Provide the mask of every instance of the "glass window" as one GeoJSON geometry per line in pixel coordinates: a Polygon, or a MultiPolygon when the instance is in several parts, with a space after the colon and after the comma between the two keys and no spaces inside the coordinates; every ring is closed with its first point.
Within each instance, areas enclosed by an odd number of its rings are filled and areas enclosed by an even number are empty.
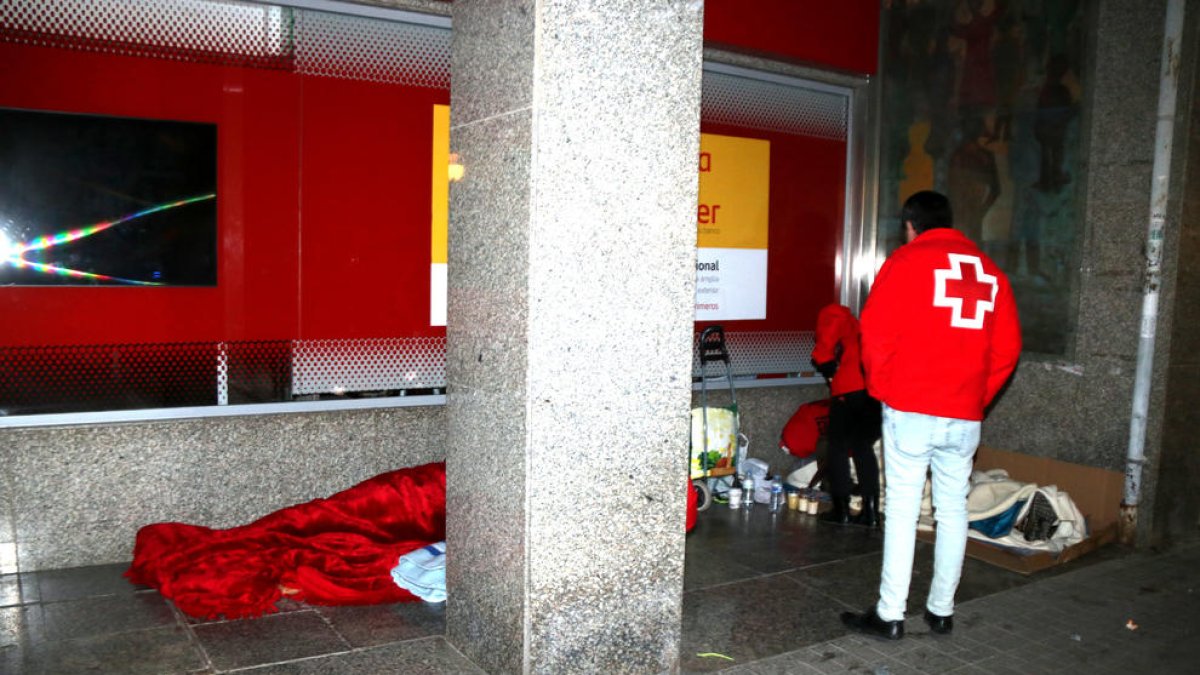
{"type": "Polygon", "coordinates": [[[449,26],[244,3],[180,0],[147,3],[77,0],[49,3],[28,0],[0,20],[0,85],[0,307],[0,414],[10,421],[23,416],[311,402],[378,402],[401,395],[435,393],[444,386],[444,327],[429,324],[429,266],[434,110],[449,102],[449,26]]]}

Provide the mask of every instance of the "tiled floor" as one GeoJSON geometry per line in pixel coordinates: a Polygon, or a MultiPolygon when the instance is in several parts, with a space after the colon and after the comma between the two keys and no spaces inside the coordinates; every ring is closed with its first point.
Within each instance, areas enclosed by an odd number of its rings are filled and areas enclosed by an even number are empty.
{"type": "MultiPolygon", "coordinates": [[[[685,672],[706,672],[757,662],[846,636],[838,616],[845,610],[863,611],[877,599],[883,533],[859,528],[839,528],[819,523],[816,518],[788,511],[773,516],[760,506],[748,513],[715,506],[713,511],[703,514],[688,540],[686,557],[682,665],[685,672]]],[[[1028,577],[968,558],[956,600],[962,603],[1033,583],[1120,555],[1120,551],[1110,547],[1083,559],[1028,577]]],[[[918,542],[908,612],[921,616],[932,570],[932,546],[918,542]]]]}
{"type": "Polygon", "coordinates": [[[183,616],[153,590],[131,586],[122,576],[124,564],[0,576],[0,673],[222,673],[226,672],[281,673],[472,673],[480,672],[444,640],[444,606],[419,603],[365,607],[311,607],[283,600],[280,613],[252,620],[228,621],[197,621],[183,616]]]}
{"type": "MultiPolygon", "coordinates": [[[[786,673],[875,673],[1200,672],[1196,622],[1179,619],[1192,614],[1200,583],[1200,543],[1181,544],[1165,554],[1125,553],[1113,547],[1029,578],[968,559],[953,637],[934,639],[918,620],[908,622],[909,636],[895,644],[846,635],[837,618],[841,610],[862,610],[875,599],[882,541],[879,532],[829,527],[795,511],[772,515],[760,506],[749,513],[714,506],[688,537],[681,664],[683,672],[786,673]],[[1127,617],[1141,624],[1137,631],[1125,627],[1127,617]]],[[[121,577],[122,565],[0,576],[0,673],[479,673],[477,669],[445,640],[443,606],[419,603],[371,607],[318,608],[291,603],[280,613],[255,620],[199,622],[186,619],[152,590],[133,587],[121,577]]],[[[929,579],[931,547],[920,543],[910,607],[918,618],[929,579]]]]}

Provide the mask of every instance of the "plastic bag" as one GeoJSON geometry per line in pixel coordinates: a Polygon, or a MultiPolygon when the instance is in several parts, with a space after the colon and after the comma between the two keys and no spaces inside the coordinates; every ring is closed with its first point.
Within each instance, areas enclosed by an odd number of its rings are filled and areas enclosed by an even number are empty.
{"type": "Polygon", "coordinates": [[[718,407],[707,407],[707,445],[705,441],[705,408],[696,408],[691,411],[691,459],[690,470],[693,478],[702,476],[707,469],[733,467],[734,454],[738,447],[736,411],[730,408],[718,407]]]}

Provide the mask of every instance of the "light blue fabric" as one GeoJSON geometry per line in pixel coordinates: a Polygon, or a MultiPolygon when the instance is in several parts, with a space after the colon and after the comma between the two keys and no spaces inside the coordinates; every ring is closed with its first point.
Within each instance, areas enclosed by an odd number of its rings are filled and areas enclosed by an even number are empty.
{"type": "Polygon", "coordinates": [[[1025,506],[1026,500],[1020,500],[1015,502],[1006,510],[996,515],[983,519],[969,522],[969,528],[977,531],[990,538],[999,538],[1008,535],[1011,531],[1021,510],[1025,506]]]}
{"type": "Polygon", "coordinates": [[[933,577],[926,606],[929,611],[940,616],[951,616],[954,609],[954,597],[960,578],[967,540],[968,521],[967,502],[973,458],[980,439],[981,422],[903,412],[885,405],[883,409],[883,438],[886,485],[883,564],[877,613],[880,618],[889,621],[903,620],[910,586],[917,524],[927,471],[932,466],[932,498],[937,524],[933,577]]]}
{"type": "Polygon", "coordinates": [[[415,550],[400,557],[397,566],[390,572],[397,585],[428,602],[442,602],[446,601],[445,556],[446,545],[444,541],[415,550]]]}

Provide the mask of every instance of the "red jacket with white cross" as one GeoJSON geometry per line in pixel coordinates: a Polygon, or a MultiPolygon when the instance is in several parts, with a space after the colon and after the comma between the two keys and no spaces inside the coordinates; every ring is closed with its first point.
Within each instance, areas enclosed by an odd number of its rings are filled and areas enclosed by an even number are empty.
{"type": "Polygon", "coordinates": [[[1021,349],[1020,327],[1013,293],[1005,274],[961,232],[944,227],[926,231],[891,255],[878,273],[861,316],[863,360],[870,395],[900,411],[969,420],[982,420],[983,412],[1015,368],[1021,349]]]}

